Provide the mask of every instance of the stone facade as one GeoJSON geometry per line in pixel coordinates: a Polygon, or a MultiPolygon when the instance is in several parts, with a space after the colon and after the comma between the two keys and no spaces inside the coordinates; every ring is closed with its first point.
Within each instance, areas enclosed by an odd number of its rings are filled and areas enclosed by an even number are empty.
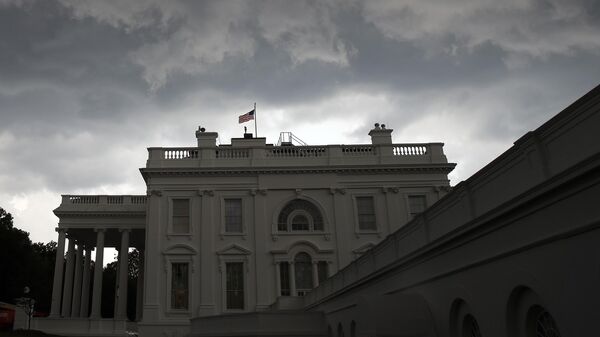
{"type": "MultiPolygon", "coordinates": [[[[197,146],[186,148],[150,148],[146,167],[140,170],[147,185],[147,196],[63,196],[63,202],[55,212],[59,218],[59,257],[65,252],[65,235],[69,236],[66,265],[57,262],[55,284],[53,295],[54,303],[51,318],[38,321],[40,328],[53,332],[121,335],[128,328],[125,316],[125,272],[119,272],[116,296],[115,317],[108,320],[99,316],[100,273],[97,268],[94,280],[83,281],[89,273],[89,250],[99,247],[115,247],[123,251],[133,246],[144,252],[143,274],[138,291],[141,298],[138,327],[141,336],[183,335],[189,331],[190,318],[263,311],[272,307],[285,308],[362,254],[442,197],[450,190],[447,175],[454,167],[445,157],[442,143],[412,144],[392,144],[392,129],[377,125],[370,131],[371,145],[293,146],[289,144],[270,145],[264,138],[232,138],[230,145],[216,145],[217,132],[196,131],[197,146]],[[92,287],[92,298],[74,302],[86,296],[78,296],[86,286],[92,287]],[[64,283],[61,278],[63,267],[66,271],[64,283]]],[[[126,254],[120,254],[119,265],[126,265],[126,254]]]]}

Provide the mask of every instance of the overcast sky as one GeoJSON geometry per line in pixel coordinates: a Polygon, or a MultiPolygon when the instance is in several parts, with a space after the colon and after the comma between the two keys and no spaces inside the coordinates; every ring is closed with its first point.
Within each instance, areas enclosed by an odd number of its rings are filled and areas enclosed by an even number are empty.
{"type": "Polygon", "coordinates": [[[448,160],[459,164],[451,175],[452,186],[465,179],[505,150],[524,133],[535,128],[600,83],[600,0],[560,0],[332,1],[198,1],[0,0],[0,206],[14,214],[17,226],[30,232],[34,241],[56,240],[57,219],[51,211],[60,204],[60,193],[145,194],[145,186],[137,168],[144,167],[148,146],[193,146],[198,125],[219,133],[222,144],[244,132],[236,118],[257,103],[259,135],[275,144],[280,131],[291,131],[309,144],[369,143],[368,131],[376,121],[394,129],[393,142],[444,142],[448,160]]]}

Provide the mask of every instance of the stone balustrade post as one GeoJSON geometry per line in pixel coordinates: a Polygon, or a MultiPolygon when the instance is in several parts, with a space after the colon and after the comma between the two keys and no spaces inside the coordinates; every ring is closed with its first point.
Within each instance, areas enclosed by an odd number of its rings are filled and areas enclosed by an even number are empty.
{"type": "Polygon", "coordinates": [[[427,148],[430,159],[432,163],[447,162],[447,159],[443,151],[443,143],[429,143],[428,145],[427,143],[427,148]]]}
{"type": "MultiPolygon", "coordinates": [[[[65,238],[66,236],[65,229],[59,228],[55,228],[59,235],[57,242],[57,247],[54,273],[50,317],[59,317],[60,313],[62,296],[63,270],[64,264],[64,258],[65,238]]],[[[64,196],[63,197],[63,203],[64,201],[64,196]]]]}

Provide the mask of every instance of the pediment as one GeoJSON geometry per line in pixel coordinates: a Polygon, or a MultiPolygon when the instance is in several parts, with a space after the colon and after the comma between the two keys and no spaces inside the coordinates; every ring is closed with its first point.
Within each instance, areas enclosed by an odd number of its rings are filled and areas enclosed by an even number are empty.
{"type": "Polygon", "coordinates": [[[363,254],[367,251],[374,247],[376,244],[369,242],[353,250],[353,253],[359,254],[363,254]]]}
{"type": "Polygon", "coordinates": [[[196,255],[198,251],[191,246],[186,244],[175,244],[168,247],[164,250],[163,250],[162,254],[167,255],[196,255]]]}
{"type": "Polygon", "coordinates": [[[216,252],[217,255],[251,255],[251,251],[239,245],[235,244],[232,244],[216,252]]]}

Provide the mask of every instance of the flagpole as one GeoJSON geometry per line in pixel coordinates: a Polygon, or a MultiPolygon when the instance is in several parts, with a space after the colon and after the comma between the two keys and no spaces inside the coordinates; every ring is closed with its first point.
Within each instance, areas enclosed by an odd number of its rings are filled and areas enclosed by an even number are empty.
{"type": "Polygon", "coordinates": [[[256,103],[254,103],[254,113],[255,129],[255,138],[258,138],[257,129],[257,118],[256,103]]]}

